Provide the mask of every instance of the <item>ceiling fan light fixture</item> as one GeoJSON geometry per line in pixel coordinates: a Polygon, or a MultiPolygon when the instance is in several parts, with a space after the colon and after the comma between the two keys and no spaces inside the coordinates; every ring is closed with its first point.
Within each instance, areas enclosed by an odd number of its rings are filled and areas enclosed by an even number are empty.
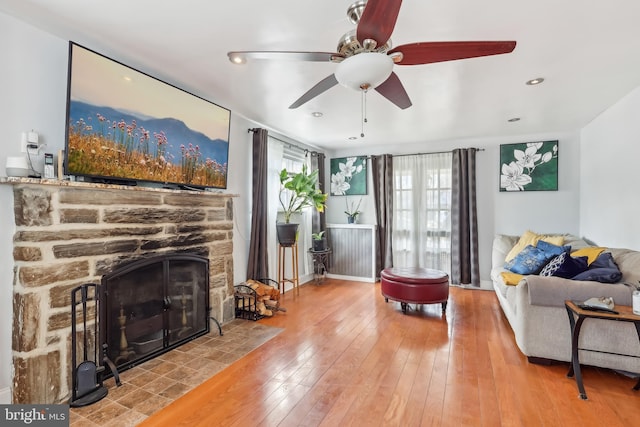
{"type": "Polygon", "coordinates": [[[359,91],[365,88],[374,88],[386,81],[393,71],[393,60],[385,54],[374,52],[365,52],[350,57],[338,64],[335,73],[336,80],[342,85],[348,88],[359,91]]]}

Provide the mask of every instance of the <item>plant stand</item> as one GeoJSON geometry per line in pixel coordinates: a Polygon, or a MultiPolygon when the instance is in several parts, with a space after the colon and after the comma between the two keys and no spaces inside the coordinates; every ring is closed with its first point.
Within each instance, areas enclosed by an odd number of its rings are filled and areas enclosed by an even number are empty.
{"type": "Polygon", "coordinates": [[[278,291],[282,285],[281,293],[285,293],[285,285],[287,282],[292,283],[294,289],[299,289],[298,264],[298,246],[296,242],[292,245],[288,246],[278,245],[279,249],[278,254],[278,291]],[[286,249],[291,249],[292,278],[286,278],[285,268],[286,264],[286,249]]]}
{"type": "Polygon", "coordinates": [[[321,283],[325,279],[328,272],[329,261],[329,257],[331,253],[331,249],[317,250],[309,249],[308,252],[312,260],[313,266],[313,270],[314,282],[317,284],[321,283]]]}

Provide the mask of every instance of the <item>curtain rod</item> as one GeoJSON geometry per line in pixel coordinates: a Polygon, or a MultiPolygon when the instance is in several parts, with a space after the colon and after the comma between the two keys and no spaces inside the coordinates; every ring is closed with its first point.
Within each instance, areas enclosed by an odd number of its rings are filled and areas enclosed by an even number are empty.
{"type": "MultiPolygon", "coordinates": [[[[303,148],[295,144],[288,141],[286,141],[271,135],[268,135],[268,137],[276,140],[285,144],[290,148],[295,148],[305,153],[305,156],[307,153],[316,154],[318,153],[316,151],[312,151],[306,148],[303,148]]],[[[248,132],[255,132],[259,130],[259,128],[250,128],[249,127],[248,132]]]]}
{"type": "MultiPolygon", "coordinates": [[[[411,156],[420,155],[439,154],[452,153],[453,149],[448,151],[429,152],[417,153],[410,153],[404,154],[390,155],[393,157],[398,157],[411,156]]],[[[475,148],[476,151],[485,151],[485,149],[483,148],[475,148]]],[[[470,147],[468,148],[472,148],[474,147],[470,147]]]]}

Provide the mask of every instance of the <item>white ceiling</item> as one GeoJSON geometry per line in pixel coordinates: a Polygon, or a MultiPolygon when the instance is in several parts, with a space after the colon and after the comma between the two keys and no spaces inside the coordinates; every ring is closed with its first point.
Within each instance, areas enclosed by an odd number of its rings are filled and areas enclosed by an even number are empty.
{"type": "Polygon", "coordinates": [[[169,1],[145,0],[0,0],[0,10],[56,35],[75,42],[205,98],[286,136],[331,150],[353,145],[369,146],[578,129],[640,84],[640,2],[636,0],[541,0],[534,2],[507,0],[464,0],[404,1],[391,39],[394,46],[420,41],[515,40],[518,46],[510,54],[415,66],[395,66],[394,70],[400,78],[414,105],[402,111],[373,90],[368,93],[365,137],[361,139],[361,94],[338,85],[293,111],[287,107],[315,84],[335,71],[336,63],[256,61],[238,67],[227,60],[228,50],[282,50],[334,52],[341,35],[354,28],[345,13],[352,0],[235,0],[226,2],[207,0],[169,1]],[[525,80],[543,76],[546,82],[537,86],[525,86],[525,80]],[[310,113],[320,110],[325,116],[315,119],[310,113]],[[511,117],[521,117],[519,122],[507,122],[511,117]]]}

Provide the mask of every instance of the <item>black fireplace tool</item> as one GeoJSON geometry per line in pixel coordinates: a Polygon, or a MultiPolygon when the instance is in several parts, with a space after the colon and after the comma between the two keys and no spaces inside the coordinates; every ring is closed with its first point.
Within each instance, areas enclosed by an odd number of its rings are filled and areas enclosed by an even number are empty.
{"type": "MultiPolygon", "coordinates": [[[[98,342],[98,319],[99,311],[98,290],[96,284],[84,284],[73,289],[71,294],[72,326],[72,397],[70,401],[70,407],[81,407],[97,402],[106,396],[109,392],[98,375],[104,370],[104,366],[97,366],[99,349],[98,342]],[[83,359],[78,365],[78,334],[77,330],[78,318],[78,307],[81,303],[82,308],[80,314],[82,318],[82,353],[83,359]],[[93,308],[94,321],[92,326],[87,327],[87,320],[90,308],[93,308]],[[93,358],[89,358],[90,346],[93,353],[93,358]]],[[[115,365],[108,359],[106,349],[103,348],[103,362],[107,364],[112,371],[117,385],[121,385],[115,365]]]]}

